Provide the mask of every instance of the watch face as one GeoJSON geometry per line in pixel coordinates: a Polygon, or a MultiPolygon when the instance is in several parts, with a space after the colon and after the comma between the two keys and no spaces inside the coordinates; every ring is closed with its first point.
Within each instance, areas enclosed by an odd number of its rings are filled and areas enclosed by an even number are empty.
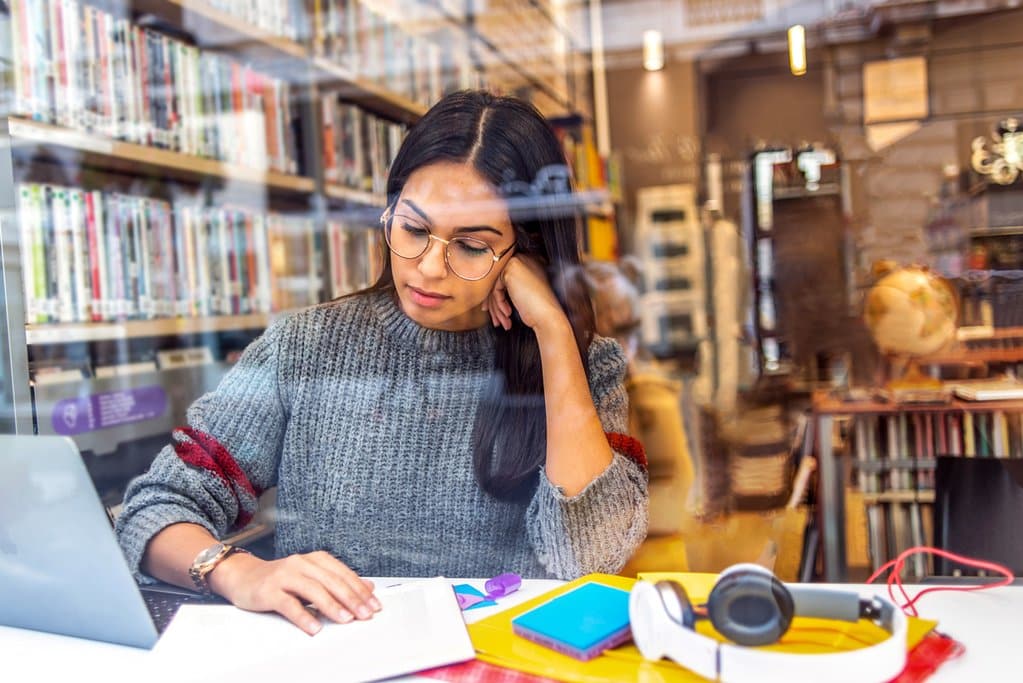
{"type": "Polygon", "coordinates": [[[203,564],[211,561],[222,551],[223,544],[218,543],[202,551],[196,558],[196,564],[203,564]]]}

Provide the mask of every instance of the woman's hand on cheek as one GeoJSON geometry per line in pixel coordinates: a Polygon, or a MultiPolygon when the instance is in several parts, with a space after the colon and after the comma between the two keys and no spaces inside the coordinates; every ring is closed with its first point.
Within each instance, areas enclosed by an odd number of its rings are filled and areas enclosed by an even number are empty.
{"type": "Polygon", "coordinates": [[[555,296],[542,267],[536,260],[526,256],[516,255],[507,264],[498,278],[485,304],[485,308],[490,314],[493,325],[511,329],[513,305],[523,323],[536,331],[539,325],[566,319],[564,312],[555,296]]]}

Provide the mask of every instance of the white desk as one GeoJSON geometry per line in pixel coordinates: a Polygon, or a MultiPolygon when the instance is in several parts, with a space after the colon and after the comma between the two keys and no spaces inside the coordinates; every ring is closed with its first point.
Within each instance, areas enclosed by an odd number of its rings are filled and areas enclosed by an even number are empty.
{"type": "MultiPolygon", "coordinates": [[[[1023,587],[1005,587],[993,590],[969,593],[933,593],[921,599],[919,606],[922,617],[939,620],[939,629],[965,644],[966,652],[960,659],[944,664],[932,679],[935,683],[1018,680],[1023,669],[1023,650],[1018,641],[1019,628],[1023,620],[1023,587]]],[[[157,661],[150,651],[0,626],[0,681],[59,681],[108,683],[127,680],[152,680],[157,661]]],[[[472,610],[465,613],[466,620],[471,622],[529,599],[560,584],[556,581],[528,580],[518,592],[501,600],[499,606],[472,610]]],[[[184,683],[201,679],[201,673],[190,669],[188,661],[174,662],[159,661],[159,679],[184,683]]],[[[376,579],[381,586],[402,582],[408,579],[376,579]]],[[[328,672],[296,672],[296,681],[310,673],[317,678],[328,672]]],[[[482,580],[459,580],[455,583],[467,582],[482,588],[482,580]]],[[[412,676],[401,680],[424,682],[432,679],[412,676]]],[[[923,587],[909,587],[908,592],[912,595],[923,587]]]]}

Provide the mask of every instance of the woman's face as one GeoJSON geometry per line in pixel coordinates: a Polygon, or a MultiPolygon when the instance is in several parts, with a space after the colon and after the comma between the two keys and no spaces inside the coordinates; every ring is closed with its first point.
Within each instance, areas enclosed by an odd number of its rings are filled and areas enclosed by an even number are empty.
{"type": "MultiPolygon", "coordinates": [[[[419,168],[409,177],[393,209],[392,231],[404,230],[407,234],[428,232],[443,241],[458,237],[471,238],[487,245],[501,258],[483,279],[469,281],[456,275],[445,260],[445,244],[431,238],[427,251],[417,258],[409,259],[400,257],[392,251],[390,263],[397,294],[402,311],[422,327],[450,331],[463,331],[477,328],[489,321],[489,316],[481,307],[511,255],[515,237],[504,200],[498,196],[489,182],[470,165],[458,162],[439,162],[419,168]]],[[[450,244],[450,250],[466,248],[469,242],[450,244]]]]}

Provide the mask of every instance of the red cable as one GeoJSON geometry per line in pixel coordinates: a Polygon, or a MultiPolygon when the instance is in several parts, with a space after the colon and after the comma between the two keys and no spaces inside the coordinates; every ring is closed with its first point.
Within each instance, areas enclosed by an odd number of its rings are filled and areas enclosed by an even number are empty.
{"type": "Polygon", "coordinates": [[[1000,564],[962,556],[940,549],[927,546],[916,546],[903,551],[898,557],[885,563],[866,580],[869,585],[885,572],[892,569],[886,580],[889,597],[896,603],[893,587],[893,582],[906,601],[899,606],[909,615],[914,617],[918,616],[915,604],[924,594],[940,591],[968,592],[995,588],[1011,584],[1014,578],[1012,571],[1000,564]],[[924,589],[911,599],[903,586],[901,575],[907,558],[919,553],[933,554],[953,561],[964,566],[991,571],[1002,575],[1003,579],[994,583],[971,586],[939,586],[924,589]]]}

